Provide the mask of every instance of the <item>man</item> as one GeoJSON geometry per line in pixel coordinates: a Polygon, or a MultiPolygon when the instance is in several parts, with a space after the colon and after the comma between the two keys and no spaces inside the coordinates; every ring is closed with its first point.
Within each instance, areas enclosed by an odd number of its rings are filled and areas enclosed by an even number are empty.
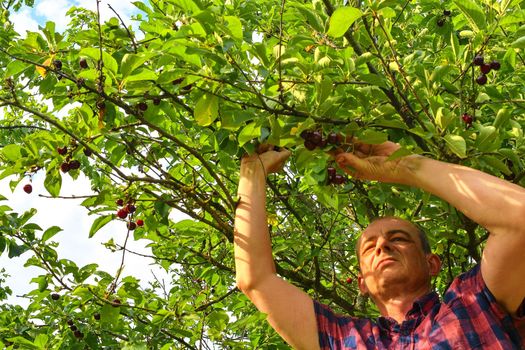
{"type": "Polygon", "coordinates": [[[374,221],[366,228],[359,239],[357,252],[360,263],[359,286],[361,292],[369,295],[376,304],[382,316],[376,320],[336,316],[329,308],[314,301],[304,292],[277,276],[273,262],[265,209],[265,183],[267,174],[279,171],[290,154],[286,149],[279,152],[270,150],[242,159],[238,192],[240,200],[236,213],[235,230],[235,251],[237,282],[239,287],[267,317],[273,327],[294,349],[525,349],[525,320],[523,307],[525,292],[525,189],[485,173],[459,165],[446,163],[415,155],[389,160],[389,156],[400,147],[395,143],[387,142],[379,145],[354,144],[354,152],[336,154],[336,162],[343,170],[355,178],[408,185],[420,188],[444,199],[490,232],[480,265],[455,279],[441,303],[430,287],[430,279],[440,271],[440,259],[425,248],[424,237],[416,226],[401,219],[389,217],[374,221]]]}

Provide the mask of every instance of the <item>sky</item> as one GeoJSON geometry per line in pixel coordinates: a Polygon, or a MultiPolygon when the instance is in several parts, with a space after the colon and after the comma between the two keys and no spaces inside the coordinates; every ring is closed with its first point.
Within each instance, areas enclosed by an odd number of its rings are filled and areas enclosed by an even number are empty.
{"type": "MultiPolygon", "coordinates": [[[[7,205],[16,212],[21,213],[32,208],[37,209],[37,213],[31,221],[38,224],[45,230],[52,226],[58,226],[64,229],[50,240],[61,243],[57,249],[59,259],[70,259],[80,267],[92,263],[98,263],[101,269],[115,276],[122,256],[121,252],[111,253],[101,244],[113,238],[116,244],[123,245],[127,231],[124,221],[113,220],[98,232],[92,239],[87,238],[92,223],[96,216],[89,216],[86,208],[80,206],[82,199],[61,199],[45,198],[48,194],[43,185],[44,173],[39,173],[32,178],[33,193],[26,194],[22,187],[30,181],[24,178],[12,192],[8,183],[14,178],[8,178],[0,181],[0,194],[7,197],[7,201],[0,202],[0,205],[7,205]]],[[[38,31],[38,26],[44,26],[47,21],[55,22],[57,31],[62,32],[67,26],[69,20],[66,16],[66,11],[74,5],[96,10],[96,0],[35,0],[34,8],[23,8],[17,13],[12,13],[11,20],[15,26],[15,30],[24,38],[27,31],[38,31]]],[[[28,305],[28,300],[22,296],[37,287],[29,280],[45,272],[41,269],[34,267],[27,268],[23,266],[31,253],[27,252],[17,258],[9,259],[5,251],[0,257],[0,268],[4,268],[10,276],[4,283],[13,290],[13,294],[6,302],[13,304],[28,305]]],[[[161,269],[150,265],[154,260],[127,253],[122,277],[132,275],[140,279],[143,286],[154,279],[153,273],[169,285],[168,275],[161,269]]],[[[130,16],[137,11],[130,1],[120,0],[104,0],[100,6],[102,20],[107,19],[115,15],[109,8],[108,3],[114,8],[128,25],[133,23],[130,16]]],[[[90,185],[86,177],[80,176],[75,182],[67,173],[63,178],[60,196],[81,196],[91,194],[90,185]]],[[[145,246],[149,242],[144,240],[136,241],[129,239],[127,248],[142,254],[151,254],[151,250],[145,246]]],[[[184,217],[175,214],[176,220],[184,217]]]]}

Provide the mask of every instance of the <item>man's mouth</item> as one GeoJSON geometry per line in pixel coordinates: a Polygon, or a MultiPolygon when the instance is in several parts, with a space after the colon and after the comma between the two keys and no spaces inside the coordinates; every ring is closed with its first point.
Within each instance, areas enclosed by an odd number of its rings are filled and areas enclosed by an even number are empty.
{"type": "Polygon", "coordinates": [[[379,261],[376,267],[376,269],[379,268],[384,265],[387,264],[394,262],[396,262],[396,260],[390,257],[388,258],[386,258],[379,261]]]}

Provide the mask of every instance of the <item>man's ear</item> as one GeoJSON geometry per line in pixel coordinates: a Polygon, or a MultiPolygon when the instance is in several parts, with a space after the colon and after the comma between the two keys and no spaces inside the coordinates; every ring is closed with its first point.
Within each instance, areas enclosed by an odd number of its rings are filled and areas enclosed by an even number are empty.
{"type": "Polygon", "coordinates": [[[438,255],[431,253],[427,255],[427,262],[429,267],[430,275],[433,277],[438,275],[441,269],[441,260],[438,255]]]}
{"type": "Polygon", "coordinates": [[[360,291],[362,295],[367,296],[369,295],[369,291],[367,286],[361,273],[359,273],[358,276],[358,286],[360,291]]]}

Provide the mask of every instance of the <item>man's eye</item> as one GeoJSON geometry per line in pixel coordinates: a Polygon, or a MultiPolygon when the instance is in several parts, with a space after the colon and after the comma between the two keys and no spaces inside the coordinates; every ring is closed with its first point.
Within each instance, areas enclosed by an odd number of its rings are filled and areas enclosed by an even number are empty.
{"type": "Polygon", "coordinates": [[[395,237],[390,240],[392,241],[406,241],[406,239],[402,237],[395,237]]]}

